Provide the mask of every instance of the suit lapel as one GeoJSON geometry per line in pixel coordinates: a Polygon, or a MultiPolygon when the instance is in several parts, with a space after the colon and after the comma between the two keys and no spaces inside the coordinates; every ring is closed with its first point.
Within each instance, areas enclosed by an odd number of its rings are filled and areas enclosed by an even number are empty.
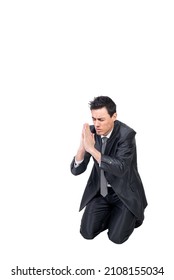
{"type": "Polygon", "coordinates": [[[105,151],[105,154],[108,155],[109,155],[113,145],[115,145],[115,141],[116,142],[118,138],[119,122],[120,121],[115,121],[114,128],[109,139],[108,138],[106,147],[105,151]]]}

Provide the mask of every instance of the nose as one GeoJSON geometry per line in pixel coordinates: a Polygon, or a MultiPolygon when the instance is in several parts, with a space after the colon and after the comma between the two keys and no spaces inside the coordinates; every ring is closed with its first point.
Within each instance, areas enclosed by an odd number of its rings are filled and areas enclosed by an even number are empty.
{"type": "Polygon", "coordinates": [[[98,127],[100,126],[100,122],[97,120],[96,119],[95,126],[98,127]]]}

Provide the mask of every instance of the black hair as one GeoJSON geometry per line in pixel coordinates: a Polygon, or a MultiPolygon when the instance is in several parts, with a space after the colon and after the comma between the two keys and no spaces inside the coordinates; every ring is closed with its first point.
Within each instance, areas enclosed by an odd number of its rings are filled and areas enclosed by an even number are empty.
{"type": "Polygon", "coordinates": [[[106,107],[107,110],[109,115],[110,115],[111,118],[113,114],[116,113],[116,105],[112,99],[110,97],[106,96],[97,96],[99,97],[95,97],[94,100],[89,102],[90,108],[90,110],[100,109],[101,108],[106,107]]]}

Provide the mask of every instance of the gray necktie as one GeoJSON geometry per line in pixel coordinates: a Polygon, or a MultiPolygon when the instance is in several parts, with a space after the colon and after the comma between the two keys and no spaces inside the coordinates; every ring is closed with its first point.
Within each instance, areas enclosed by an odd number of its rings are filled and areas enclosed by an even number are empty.
{"type": "MultiPolygon", "coordinates": [[[[107,183],[104,173],[105,172],[101,169],[100,184],[100,192],[103,197],[104,197],[108,194],[107,183]]],[[[107,139],[107,137],[103,137],[102,140],[102,147],[101,152],[103,155],[105,150],[107,139]]]]}

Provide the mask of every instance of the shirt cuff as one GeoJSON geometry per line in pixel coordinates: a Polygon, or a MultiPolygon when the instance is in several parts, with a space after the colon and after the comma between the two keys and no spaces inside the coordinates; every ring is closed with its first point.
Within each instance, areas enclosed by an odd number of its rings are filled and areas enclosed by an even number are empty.
{"type": "Polygon", "coordinates": [[[78,161],[75,159],[74,166],[75,168],[79,166],[83,161],[84,160],[78,161]]]}

